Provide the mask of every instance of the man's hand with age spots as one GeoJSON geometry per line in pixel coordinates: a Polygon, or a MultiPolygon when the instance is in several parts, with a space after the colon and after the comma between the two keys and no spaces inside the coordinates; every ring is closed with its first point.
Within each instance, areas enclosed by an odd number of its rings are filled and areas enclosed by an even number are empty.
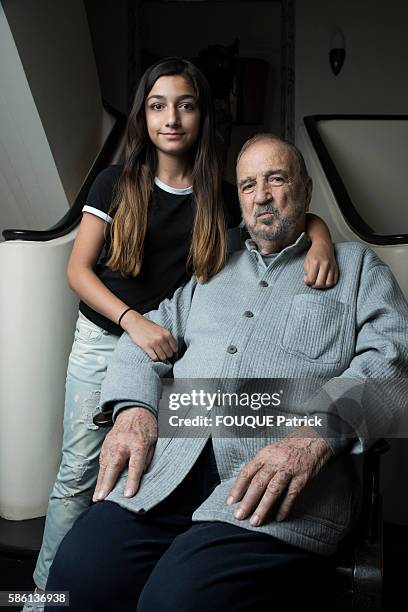
{"type": "Polygon", "coordinates": [[[241,470],[227,500],[228,505],[240,502],[234,513],[235,518],[239,520],[245,519],[252,514],[250,521],[251,526],[259,526],[264,522],[275,503],[282,495],[282,500],[276,517],[277,521],[284,520],[288,515],[297,496],[302,492],[308,481],[317,474],[332,456],[332,452],[325,440],[317,434],[315,430],[304,427],[276,443],[266,446],[248,463],[241,470]]]}
{"type": "Polygon", "coordinates": [[[97,483],[93,497],[94,502],[102,500],[109,494],[123,470],[128,466],[128,475],[124,491],[124,497],[132,497],[137,492],[143,473],[148,466],[153,456],[157,437],[157,420],[147,409],[140,407],[124,409],[119,413],[111,430],[105,438],[100,455],[100,466],[97,483]]]}

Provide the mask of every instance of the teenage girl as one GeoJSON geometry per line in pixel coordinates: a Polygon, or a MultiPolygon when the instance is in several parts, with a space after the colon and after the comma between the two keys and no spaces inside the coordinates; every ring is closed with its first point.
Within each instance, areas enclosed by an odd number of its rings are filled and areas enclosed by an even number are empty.
{"type": "MultiPolygon", "coordinates": [[[[201,72],[188,61],[175,58],[167,58],[150,67],[141,78],[127,124],[127,146],[124,166],[110,166],[99,174],[90,190],[68,267],[68,282],[81,298],[75,336],[67,371],[62,461],[50,498],[42,546],[34,573],[34,580],[39,589],[45,589],[49,569],[61,540],[77,518],[89,505],[98,474],[98,456],[107,430],[95,427],[92,418],[97,411],[101,386],[111,355],[123,330],[154,360],[165,360],[177,352],[177,342],[167,330],[141,316],[157,306],[187,280],[193,270],[200,281],[205,282],[222,269],[227,257],[226,226],[235,227],[240,223],[240,212],[235,188],[222,182],[220,167],[217,159],[214,102],[207,81],[201,72]]],[[[312,242],[306,261],[306,282],[316,287],[330,286],[336,282],[337,269],[327,228],[319,218],[309,215],[307,229],[312,242]]]]}

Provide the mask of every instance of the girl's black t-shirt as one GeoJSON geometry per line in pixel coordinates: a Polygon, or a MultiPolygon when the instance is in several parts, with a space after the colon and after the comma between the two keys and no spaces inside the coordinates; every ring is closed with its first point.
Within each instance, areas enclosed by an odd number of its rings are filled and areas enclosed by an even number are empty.
{"type": "MultiPolygon", "coordinates": [[[[105,285],[109,289],[126,304],[143,314],[157,307],[163,299],[171,297],[176,289],[184,284],[190,276],[186,268],[194,221],[194,202],[191,188],[183,189],[175,189],[164,184],[156,178],[149,206],[148,224],[144,247],[144,255],[140,274],[135,278],[125,277],[119,272],[114,272],[105,265],[108,257],[109,238],[105,243],[101,258],[95,269],[97,275],[105,285]]],[[[89,192],[83,211],[96,215],[108,223],[112,222],[114,213],[111,209],[116,187],[123,169],[122,165],[113,165],[102,171],[95,180],[89,192]]],[[[227,226],[230,228],[238,226],[241,220],[241,214],[236,189],[233,185],[224,182],[223,189],[227,226]]],[[[95,324],[116,335],[120,335],[124,332],[118,325],[94,310],[81,300],[79,308],[80,312],[95,324]]]]}

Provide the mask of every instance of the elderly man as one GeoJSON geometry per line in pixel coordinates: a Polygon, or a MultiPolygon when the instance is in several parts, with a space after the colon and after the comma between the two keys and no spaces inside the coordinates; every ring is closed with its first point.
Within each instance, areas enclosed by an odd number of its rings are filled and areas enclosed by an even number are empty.
{"type": "Polygon", "coordinates": [[[402,412],[404,399],[400,386],[408,367],[408,307],[389,269],[365,246],[351,243],[335,247],[341,275],[338,284],[322,294],[303,284],[303,261],[309,241],[303,229],[313,187],[298,149],[269,134],[260,134],[245,143],[237,162],[237,181],[243,217],[251,237],[244,250],[231,256],[225,268],[205,285],[193,279],[147,317],[169,330],[185,350],[173,366],[174,379],[220,379],[229,382],[251,379],[319,380],[319,388],[303,402],[304,414],[329,417],[287,429],[270,426],[260,436],[211,436],[211,428],[204,426],[202,435],[157,437],[157,414],[163,378],[172,372],[170,361],[154,362],[125,335],[121,338],[102,391],[102,409],[113,410],[114,424],[102,448],[100,472],[93,505],[79,519],[61,545],[50,574],[47,590],[70,590],[72,610],[204,611],[215,610],[270,611],[278,601],[286,606],[305,597],[302,589],[319,589],[329,557],[352,523],[359,502],[352,458],[367,449],[402,412]],[[380,377],[393,382],[366,389],[365,380],[380,377]]]}

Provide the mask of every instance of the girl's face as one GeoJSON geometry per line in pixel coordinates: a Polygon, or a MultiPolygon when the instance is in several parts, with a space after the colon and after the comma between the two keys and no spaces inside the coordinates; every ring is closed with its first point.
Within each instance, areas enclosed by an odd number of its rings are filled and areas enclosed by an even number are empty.
{"type": "Polygon", "coordinates": [[[180,75],[162,76],[155,82],[146,99],[145,106],[145,113],[148,133],[152,142],[159,152],[171,155],[183,155],[190,150],[197,141],[200,125],[200,114],[194,89],[188,80],[180,75]]]}

